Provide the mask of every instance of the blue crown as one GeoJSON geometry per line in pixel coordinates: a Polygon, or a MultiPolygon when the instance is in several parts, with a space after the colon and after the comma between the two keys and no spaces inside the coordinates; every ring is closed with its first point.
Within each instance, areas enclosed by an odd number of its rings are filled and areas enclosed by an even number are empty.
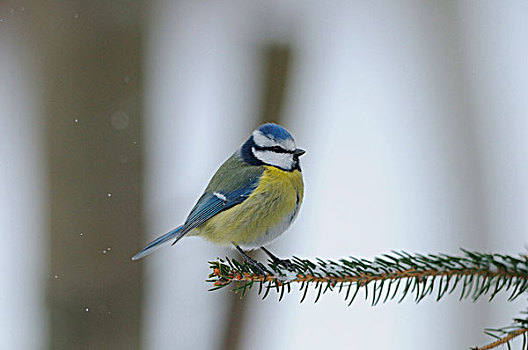
{"type": "Polygon", "coordinates": [[[260,131],[265,135],[271,138],[277,140],[281,139],[279,140],[293,139],[292,135],[284,128],[282,126],[272,123],[268,123],[260,126],[258,129],[260,131]]]}

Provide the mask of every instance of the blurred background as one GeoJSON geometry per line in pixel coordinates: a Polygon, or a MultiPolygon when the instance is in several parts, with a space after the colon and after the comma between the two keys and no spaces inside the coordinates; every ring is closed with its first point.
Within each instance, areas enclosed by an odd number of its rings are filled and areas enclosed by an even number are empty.
{"type": "Polygon", "coordinates": [[[411,299],[372,307],[360,299],[347,308],[342,295],[327,294],[315,305],[313,293],[302,305],[296,290],[279,303],[273,294],[263,301],[253,292],[243,300],[228,291],[207,292],[208,261],[217,257],[238,256],[236,252],[214,246],[198,238],[188,238],[141,261],[131,262],[130,257],[150,240],[181,224],[219,165],[264,121],[275,121],[287,127],[307,154],[301,159],[306,188],[304,205],[294,226],[269,248],[279,256],[338,258],[351,255],[368,258],[395,250],[423,253],[458,253],[460,247],[488,252],[525,253],[528,221],[528,1],[393,1],[389,2],[241,1],[0,1],[0,178],[0,226],[5,249],[0,256],[0,349],[318,349],[322,348],[393,349],[463,349],[490,341],[482,329],[508,325],[525,305],[525,298],[508,304],[504,295],[490,303],[461,301],[454,294],[438,304],[429,298],[417,306],[411,299]]]}

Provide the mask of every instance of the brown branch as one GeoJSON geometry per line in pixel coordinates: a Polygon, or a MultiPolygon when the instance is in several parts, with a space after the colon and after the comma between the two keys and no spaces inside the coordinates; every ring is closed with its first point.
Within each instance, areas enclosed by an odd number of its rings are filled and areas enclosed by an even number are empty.
{"type": "MultiPolygon", "coordinates": [[[[490,277],[505,277],[523,279],[527,280],[528,276],[522,275],[508,271],[500,271],[493,272],[489,270],[459,269],[446,270],[442,271],[434,270],[422,270],[408,269],[405,270],[377,275],[366,274],[362,274],[355,276],[346,276],[342,277],[330,276],[319,277],[311,275],[306,275],[298,274],[297,277],[289,282],[326,282],[334,284],[338,283],[347,282],[351,283],[358,282],[366,284],[372,281],[401,279],[406,278],[424,278],[428,276],[457,276],[476,275],[490,277]]],[[[226,279],[223,281],[216,281],[215,286],[229,283],[232,281],[238,282],[243,281],[251,281],[255,282],[262,281],[272,281],[281,279],[273,275],[260,275],[248,273],[226,274],[222,274],[219,268],[215,268],[212,274],[226,279]]]]}
{"type": "MultiPolygon", "coordinates": [[[[402,299],[406,296],[411,285],[416,283],[411,292],[417,291],[417,302],[432,292],[436,278],[440,278],[438,300],[446,293],[451,294],[460,281],[463,285],[461,299],[469,296],[472,290],[474,301],[487,292],[492,293],[490,301],[499,291],[514,288],[509,300],[512,300],[528,290],[528,280],[527,265],[522,261],[528,258],[523,256],[521,260],[507,256],[475,253],[464,251],[467,257],[460,259],[447,256],[438,257],[433,255],[414,257],[405,253],[398,258],[389,257],[392,261],[381,260],[382,267],[373,267],[377,261],[359,260],[352,258],[352,262],[341,260],[342,266],[335,262],[326,263],[318,258],[317,263],[299,259],[299,264],[293,264],[294,269],[286,272],[273,262],[268,265],[274,272],[256,273],[251,266],[228,260],[228,265],[223,262],[211,262],[212,272],[210,282],[214,282],[215,290],[227,286],[232,282],[236,283],[235,292],[242,291],[242,295],[256,282],[260,284],[259,294],[265,282],[269,282],[264,297],[265,298],[273,285],[280,294],[279,302],[284,292],[284,286],[293,283],[302,283],[301,288],[305,292],[300,302],[304,300],[308,286],[314,283],[318,293],[316,300],[329,289],[333,290],[334,285],[340,284],[339,293],[345,283],[348,287],[345,299],[349,299],[350,285],[357,284],[356,292],[350,298],[349,306],[362,286],[366,287],[371,281],[374,285],[373,305],[377,304],[380,299],[383,281],[390,281],[389,288],[393,281],[398,280],[396,288],[391,299],[395,296],[401,281],[407,279],[402,299]],[[406,267],[414,267],[401,270],[401,261],[406,267]],[[453,268],[455,263],[461,268],[453,268]]],[[[475,347],[474,350],[493,349],[501,345],[507,344],[516,337],[522,336],[525,344],[528,332],[525,322],[516,320],[515,326],[493,331],[498,340],[482,347],[475,347]]],[[[385,302],[389,294],[385,298],[385,302]]]]}
{"type": "Polygon", "coordinates": [[[507,344],[510,341],[514,338],[521,335],[528,333],[528,328],[523,328],[512,332],[508,334],[502,338],[494,342],[488,344],[482,347],[475,347],[474,350],[487,350],[495,348],[501,345],[507,344]]]}

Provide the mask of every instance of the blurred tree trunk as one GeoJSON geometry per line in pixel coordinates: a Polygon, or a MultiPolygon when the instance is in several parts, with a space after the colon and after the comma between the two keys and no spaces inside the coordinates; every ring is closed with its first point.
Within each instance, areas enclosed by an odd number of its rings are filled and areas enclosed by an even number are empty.
{"type": "MultiPolygon", "coordinates": [[[[261,110],[258,114],[257,125],[266,122],[273,122],[281,124],[283,120],[283,107],[287,89],[288,74],[290,69],[291,62],[292,50],[290,46],[282,44],[272,44],[265,47],[263,51],[265,59],[263,99],[261,110]]],[[[253,297],[249,292],[241,301],[239,295],[230,293],[227,296],[231,303],[231,310],[228,315],[228,321],[224,341],[221,347],[224,350],[233,350],[240,349],[240,343],[247,314],[249,300],[253,297]]],[[[260,252],[254,253],[253,256],[259,256],[258,260],[265,260],[269,259],[260,252]]]]}
{"type": "Polygon", "coordinates": [[[49,248],[51,276],[48,287],[48,297],[50,317],[50,349],[140,349],[141,280],[141,265],[132,263],[129,258],[139,246],[142,229],[141,212],[141,149],[142,77],[141,66],[143,10],[141,1],[79,1],[64,2],[56,0],[26,5],[25,12],[33,18],[36,45],[40,45],[42,57],[44,106],[48,127],[51,244],[49,248]]]}

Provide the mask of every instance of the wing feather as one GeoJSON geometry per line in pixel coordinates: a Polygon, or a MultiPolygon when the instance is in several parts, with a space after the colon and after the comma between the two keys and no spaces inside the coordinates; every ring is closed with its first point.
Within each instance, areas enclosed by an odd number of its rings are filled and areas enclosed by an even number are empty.
{"type": "Polygon", "coordinates": [[[217,171],[211,180],[205,191],[189,214],[184,224],[153,241],[134,256],[131,260],[137,260],[149,254],[172,240],[174,244],[192,230],[221,212],[241,203],[248,198],[258,185],[259,179],[263,172],[263,168],[245,163],[237,152],[227,160],[217,171]]]}
{"type": "Polygon", "coordinates": [[[182,230],[182,234],[184,234],[199,226],[219,213],[243,202],[254,190],[258,184],[258,178],[254,178],[244,186],[232,191],[225,193],[221,191],[205,192],[192,210],[184,224],[182,230]]]}

